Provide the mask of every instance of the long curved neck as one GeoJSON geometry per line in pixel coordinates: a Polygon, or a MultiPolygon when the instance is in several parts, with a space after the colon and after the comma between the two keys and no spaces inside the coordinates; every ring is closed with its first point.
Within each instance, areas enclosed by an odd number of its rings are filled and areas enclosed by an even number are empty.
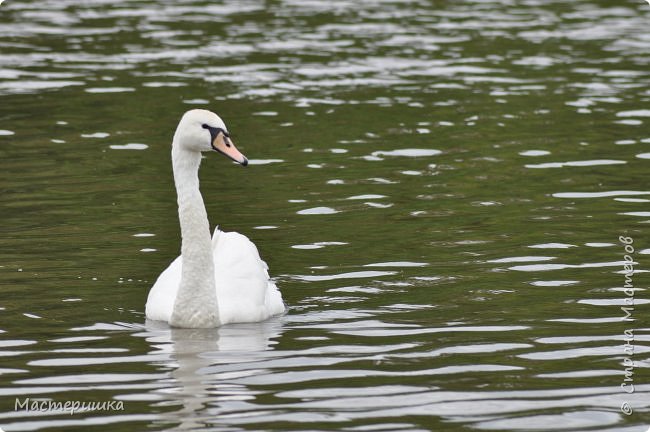
{"type": "Polygon", "coordinates": [[[212,246],[206,209],[199,188],[198,171],[201,159],[201,152],[189,151],[174,142],[172,148],[172,159],[174,178],[178,199],[179,216],[182,239],[181,253],[182,259],[181,279],[170,322],[172,326],[185,328],[214,327],[219,326],[218,306],[216,294],[212,246]]]}

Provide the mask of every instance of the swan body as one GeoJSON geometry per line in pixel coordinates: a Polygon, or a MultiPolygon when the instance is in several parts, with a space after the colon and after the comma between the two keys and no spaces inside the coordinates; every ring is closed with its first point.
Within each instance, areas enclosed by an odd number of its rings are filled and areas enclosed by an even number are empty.
{"type": "Polygon", "coordinates": [[[285,307],[279,290],[269,277],[266,264],[261,258],[255,245],[244,235],[234,232],[224,232],[216,228],[211,238],[205,206],[199,190],[198,171],[201,159],[201,152],[215,150],[243,165],[247,165],[247,160],[235,147],[222,120],[211,111],[194,109],[185,113],[178,126],[172,144],[172,161],[175,185],[177,191],[182,240],[181,253],[160,275],[150,291],[146,305],[146,318],[153,320],[164,321],[175,327],[196,328],[210,328],[230,323],[257,322],[284,312],[285,307]]]}

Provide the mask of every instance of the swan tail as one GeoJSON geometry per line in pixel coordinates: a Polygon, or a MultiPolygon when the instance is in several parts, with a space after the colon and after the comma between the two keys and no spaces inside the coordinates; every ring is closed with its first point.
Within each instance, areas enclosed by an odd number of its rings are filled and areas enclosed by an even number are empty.
{"type": "Polygon", "coordinates": [[[223,231],[220,230],[218,225],[217,225],[214,230],[212,238],[212,245],[213,251],[216,250],[218,240],[223,231]]]}
{"type": "Polygon", "coordinates": [[[286,306],[283,300],[280,292],[276,285],[273,281],[269,280],[268,282],[265,301],[265,305],[270,317],[271,316],[278,315],[284,313],[286,310],[286,306]]]}

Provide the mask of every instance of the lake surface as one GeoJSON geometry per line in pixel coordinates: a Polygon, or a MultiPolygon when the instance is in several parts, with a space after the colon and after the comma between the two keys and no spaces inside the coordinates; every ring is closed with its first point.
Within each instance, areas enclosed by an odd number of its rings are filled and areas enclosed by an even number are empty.
{"type": "Polygon", "coordinates": [[[648,284],[650,201],[650,8],[645,1],[430,1],[416,0],[138,1],[6,0],[0,9],[0,427],[6,431],[136,430],[229,431],[646,431],[650,423],[650,303],[648,284]],[[182,112],[198,106],[219,112],[251,166],[244,169],[215,154],[207,155],[201,170],[202,190],[212,226],[245,233],[257,244],[288,304],[288,314],[260,324],[232,325],[213,330],[180,330],[144,320],[144,306],[149,287],[181,249],[170,161],[170,140],[182,112]],[[82,412],[30,409],[34,403],[105,403],[82,412]]]}

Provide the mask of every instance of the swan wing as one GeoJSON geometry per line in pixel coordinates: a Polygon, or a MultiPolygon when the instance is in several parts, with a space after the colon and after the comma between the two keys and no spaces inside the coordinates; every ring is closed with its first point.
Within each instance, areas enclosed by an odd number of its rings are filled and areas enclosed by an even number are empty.
{"type": "Polygon", "coordinates": [[[220,317],[222,324],[237,322],[253,322],[262,321],[270,317],[285,312],[285,307],[280,292],[274,282],[270,280],[266,263],[262,260],[256,247],[246,236],[235,232],[224,232],[216,229],[213,236],[213,245],[215,272],[215,278],[220,317]]]}
{"type": "MultiPolygon", "coordinates": [[[[215,281],[221,324],[263,321],[286,310],[280,291],[269,276],[267,264],[262,260],[256,247],[246,236],[235,232],[224,232],[216,229],[212,239],[215,281]]],[[[160,275],[151,289],[146,304],[146,317],[151,320],[169,322],[180,285],[182,265],[182,259],[179,255],[160,275]]]]}
{"type": "Polygon", "coordinates": [[[149,293],[146,305],[146,316],[148,319],[169,322],[172,314],[174,304],[180,284],[181,277],[182,261],[181,256],[178,256],[159,276],[149,293]]]}

